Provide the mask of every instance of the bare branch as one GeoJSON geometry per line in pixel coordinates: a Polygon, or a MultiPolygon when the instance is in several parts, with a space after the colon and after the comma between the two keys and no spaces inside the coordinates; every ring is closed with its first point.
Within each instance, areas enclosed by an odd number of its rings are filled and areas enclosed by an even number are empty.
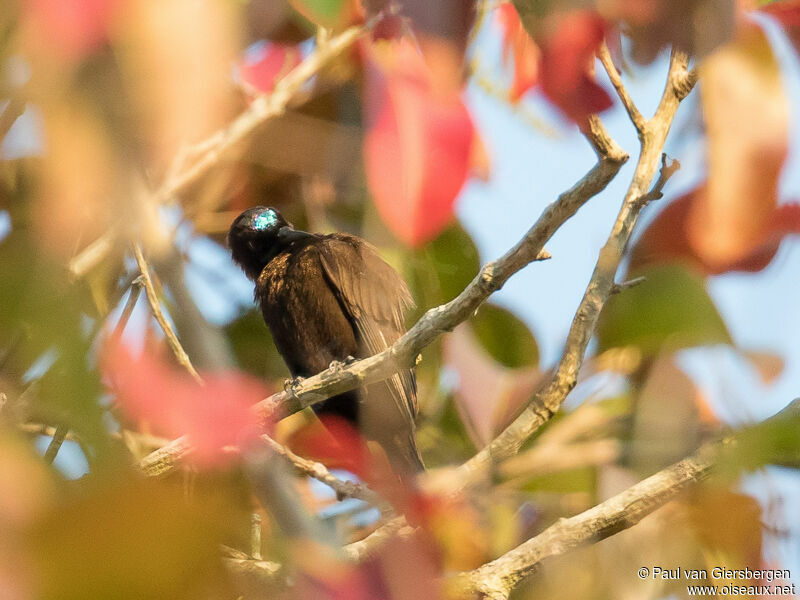
{"type": "Polygon", "coordinates": [[[606,43],[603,42],[597,53],[598,57],[630,118],[640,135],[644,132],[646,125],[646,121],[634,103],[623,83],[619,72],[614,64],[606,43]]]}
{"type": "Polygon", "coordinates": [[[150,274],[148,265],[144,258],[141,248],[138,243],[134,243],[133,247],[135,259],[140,270],[142,278],[141,282],[145,289],[147,298],[154,316],[163,330],[170,347],[179,362],[192,376],[197,382],[202,384],[202,379],[195,369],[177,337],[171,325],[164,315],[155,289],[150,274]]]}
{"type": "Polygon", "coordinates": [[[283,457],[302,473],[312,477],[331,487],[336,493],[339,498],[349,497],[362,500],[380,509],[383,514],[394,514],[391,506],[366,485],[350,481],[345,481],[336,477],[321,463],[298,456],[288,448],[266,435],[261,435],[262,439],[273,452],[283,457]]]}
{"type": "Polygon", "coordinates": [[[54,461],[60,449],[68,434],[68,427],[60,424],[56,429],[44,454],[44,461],[48,464],[52,464],[54,461]]]}
{"type": "Polygon", "coordinates": [[[473,571],[456,576],[455,583],[460,588],[479,592],[490,598],[506,599],[515,586],[524,578],[534,572],[540,562],[546,558],[563,554],[583,544],[604,539],[636,524],[648,515],[671,500],[690,485],[707,477],[714,463],[712,452],[704,450],[669,467],[638,483],[619,494],[576,516],[561,519],[543,532],[495,560],[485,564],[473,571]]]}
{"type": "MultiPolygon", "coordinates": [[[[500,434],[486,447],[460,467],[466,485],[479,476],[485,476],[494,463],[515,455],[526,440],[555,414],[576,383],[586,349],[596,327],[601,309],[614,290],[614,278],[640,212],[644,205],[640,199],[648,195],[648,188],[658,167],[665,141],[681,99],[683,88],[679,89],[685,80],[687,57],[675,51],[672,56],[667,84],[655,116],[648,122],[641,138],[641,150],[638,162],[621,208],[608,240],[601,250],[595,269],[573,320],[562,356],[549,383],[538,391],[530,405],[500,434]]],[[[662,173],[665,182],[669,174],[662,173]]]]}
{"type": "MultiPolygon", "coordinates": [[[[634,526],[647,516],[677,496],[688,487],[707,478],[715,466],[730,453],[751,439],[768,434],[775,426],[795,428],[800,418],[800,399],[796,399],[777,414],[763,422],[702,447],[694,454],[664,469],[590,509],[572,517],[561,519],[547,529],[496,559],[472,571],[454,576],[451,581],[455,589],[467,592],[479,592],[490,598],[507,599],[515,586],[527,576],[533,573],[543,559],[564,554],[582,545],[599,541],[634,526]]],[[[795,449],[796,458],[800,458],[800,453],[795,449]]]]}
{"type": "MultiPolygon", "coordinates": [[[[800,420],[800,399],[796,399],[785,408],[765,421],[703,446],[694,454],[662,470],[592,508],[570,518],[562,518],[544,531],[494,560],[471,571],[453,575],[448,582],[451,591],[465,595],[479,593],[485,598],[506,600],[516,585],[535,571],[543,560],[566,553],[585,544],[602,540],[634,526],[647,516],[679,495],[690,486],[707,478],[713,470],[733,452],[748,445],[749,441],[769,434],[776,428],[795,428],[800,420]]],[[[367,560],[384,544],[400,537],[412,536],[415,530],[407,524],[403,517],[396,517],[362,540],[345,546],[343,552],[348,561],[358,564],[367,560]]],[[[235,560],[227,559],[227,565],[234,574],[241,576],[257,576],[263,584],[280,585],[282,570],[281,566],[272,562],[245,560],[240,556],[235,560]]],[[[800,451],[795,447],[793,455],[785,458],[800,461],[800,451]]]]}

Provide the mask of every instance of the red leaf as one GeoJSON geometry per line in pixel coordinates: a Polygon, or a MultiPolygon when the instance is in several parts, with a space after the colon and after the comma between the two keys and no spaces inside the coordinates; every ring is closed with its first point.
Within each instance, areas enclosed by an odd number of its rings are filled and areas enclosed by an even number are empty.
{"type": "Polygon", "coordinates": [[[688,224],[689,241],[704,263],[722,269],[749,257],[763,245],[774,227],[773,214],[777,205],[778,181],[788,149],[789,108],[782,84],[778,65],[767,40],[760,28],[748,22],[741,27],[735,40],[723,46],[706,58],[701,67],[701,94],[707,131],[709,176],[706,193],[696,197],[690,208],[688,224]]]}
{"type": "MultiPolygon", "coordinates": [[[[716,274],[732,271],[758,272],[766,267],[775,256],[782,240],[788,233],[800,234],[800,204],[786,204],[774,208],[759,234],[759,241],[747,254],[727,263],[708,260],[690,244],[688,234],[688,219],[693,206],[697,202],[706,202],[703,198],[707,193],[704,185],[669,203],[642,234],[632,252],[630,267],[630,272],[635,272],[648,265],[667,262],[685,262],[697,268],[707,275],[716,274]]],[[[710,226],[705,234],[711,237],[719,234],[710,226]]]]}
{"type": "Polygon", "coordinates": [[[382,219],[401,241],[410,246],[418,246],[435,237],[452,220],[455,201],[467,177],[474,134],[471,118],[459,94],[450,87],[436,87],[420,54],[408,40],[395,42],[383,42],[379,49],[375,43],[368,64],[365,101],[368,118],[364,147],[367,181],[382,219]]]}
{"type": "Polygon", "coordinates": [[[290,71],[300,64],[302,59],[300,50],[296,46],[273,43],[266,43],[249,53],[240,64],[240,74],[243,82],[263,93],[268,93],[272,91],[277,83],[290,71]]]}
{"type": "Polygon", "coordinates": [[[38,43],[50,48],[54,55],[59,55],[70,61],[78,60],[96,50],[108,41],[108,30],[119,0],[29,0],[23,3],[24,13],[29,22],[32,37],[38,38],[38,43]]]}
{"type": "Polygon", "coordinates": [[[706,0],[606,0],[602,5],[603,16],[613,22],[619,22],[632,42],[632,57],[640,63],[651,63],[663,48],[674,47],[696,56],[703,57],[728,40],[734,29],[736,14],[736,0],[716,0],[713,4],[713,19],[708,12],[712,5],[706,0]]]}
{"type": "Polygon", "coordinates": [[[588,115],[606,110],[612,106],[611,98],[597,83],[591,74],[593,67],[595,54],[603,41],[606,29],[606,22],[593,11],[580,10],[570,12],[561,16],[556,28],[544,35],[541,44],[542,56],[540,73],[542,89],[547,98],[561,110],[564,114],[577,123],[582,123],[588,115]]]}
{"type": "Polygon", "coordinates": [[[459,383],[456,393],[456,405],[466,428],[476,447],[484,447],[512,420],[522,403],[527,400],[541,382],[542,375],[537,368],[510,369],[497,362],[483,350],[468,327],[459,326],[444,341],[443,352],[446,363],[458,372],[459,383]]]}
{"type": "Polygon", "coordinates": [[[774,17],[785,29],[788,36],[794,45],[796,50],[800,51],[800,0],[784,0],[771,3],[760,8],[759,11],[774,17]]]}
{"type": "Polygon", "coordinates": [[[497,7],[497,19],[503,31],[503,62],[507,64],[513,59],[514,71],[514,77],[509,97],[512,102],[516,102],[530,89],[539,82],[539,64],[541,53],[538,46],[525,29],[513,4],[509,2],[497,7]]]}
{"type": "Polygon", "coordinates": [[[294,452],[300,455],[322,463],[330,469],[345,469],[368,481],[371,480],[371,459],[365,440],[355,428],[343,419],[333,416],[323,416],[317,421],[313,421],[303,427],[292,435],[288,443],[294,452]]]}
{"type": "Polygon", "coordinates": [[[225,464],[226,456],[221,450],[227,446],[242,446],[257,438],[259,432],[259,420],[251,407],[267,395],[265,388],[260,382],[238,372],[204,374],[204,385],[200,385],[187,374],[169,367],[146,352],[134,357],[122,343],[112,342],[105,349],[103,359],[105,373],[121,407],[132,419],[148,421],[161,433],[171,438],[186,435],[195,452],[191,455],[200,465],[209,467],[225,464]]]}

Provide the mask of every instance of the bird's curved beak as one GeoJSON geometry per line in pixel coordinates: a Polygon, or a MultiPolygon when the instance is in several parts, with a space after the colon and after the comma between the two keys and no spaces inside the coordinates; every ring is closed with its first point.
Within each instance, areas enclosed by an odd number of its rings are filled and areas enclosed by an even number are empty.
{"type": "Polygon", "coordinates": [[[310,237],[313,235],[303,231],[297,231],[292,226],[287,225],[280,228],[277,235],[279,241],[283,243],[290,244],[296,241],[310,237]]]}

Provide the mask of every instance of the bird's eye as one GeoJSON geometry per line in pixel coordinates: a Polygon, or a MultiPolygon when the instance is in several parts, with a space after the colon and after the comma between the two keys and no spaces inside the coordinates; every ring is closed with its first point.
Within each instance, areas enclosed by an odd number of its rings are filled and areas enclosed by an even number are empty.
{"type": "Polygon", "coordinates": [[[268,229],[273,226],[277,223],[277,217],[274,211],[268,210],[256,216],[253,222],[253,228],[258,231],[262,231],[268,229]]]}

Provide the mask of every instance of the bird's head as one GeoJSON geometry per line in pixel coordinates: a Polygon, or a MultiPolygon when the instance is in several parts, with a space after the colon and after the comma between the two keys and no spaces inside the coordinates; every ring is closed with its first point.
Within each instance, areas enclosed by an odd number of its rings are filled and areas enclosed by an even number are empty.
{"type": "Polygon", "coordinates": [[[247,276],[251,279],[256,280],[266,264],[284,248],[300,237],[310,235],[294,230],[292,225],[288,223],[278,211],[273,208],[258,206],[244,211],[235,219],[229,230],[228,237],[228,244],[231,250],[234,261],[241,266],[247,276]]]}

